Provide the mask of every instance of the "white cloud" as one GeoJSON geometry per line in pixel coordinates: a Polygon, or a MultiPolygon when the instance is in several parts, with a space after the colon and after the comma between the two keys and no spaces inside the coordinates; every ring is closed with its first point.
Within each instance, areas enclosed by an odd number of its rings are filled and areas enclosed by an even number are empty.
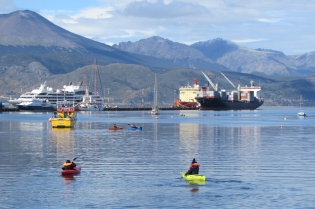
{"type": "MultiPolygon", "coordinates": [[[[296,51],[315,49],[315,42],[310,38],[315,32],[313,25],[315,17],[315,5],[313,1],[309,0],[259,0],[253,1],[241,0],[123,0],[100,0],[91,2],[90,6],[77,11],[60,8],[60,10],[49,10],[49,8],[34,11],[42,15],[57,25],[77,34],[105,43],[118,43],[124,41],[135,41],[157,35],[170,40],[183,43],[193,43],[199,41],[204,41],[220,37],[253,48],[267,48],[282,51],[288,54],[292,54],[296,51]]],[[[16,8],[13,0],[0,0],[1,5],[0,12],[8,13],[14,11],[12,8],[16,8]]],[[[22,8],[32,10],[31,2],[28,8],[22,8]]],[[[67,4],[66,0],[63,4],[67,4]]]]}
{"type": "Polygon", "coordinates": [[[267,40],[263,38],[259,38],[261,39],[249,39],[235,40],[231,40],[231,41],[239,44],[248,43],[259,42],[267,40]]]}
{"type": "Polygon", "coordinates": [[[278,22],[281,20],[279,19],[271,19],[262,18],[258,19],[259,22],[263,22],[272,23],[278,22]]]}
{"type": "Polygon", "coordinates": [[[74,19],[85,18],[90,19],[94,19],[111,18],[112,16],[112,14],[110,12],[114,9],[110,7],[98,7],[96,8],[88,8],[84,10],[80,11],[77,14],[70,16],[74,19]]]}
{"type": "Polygon", "coordinates": [[[78,22],[72,19],[62,19],[63,22],[67,24],[77,24],[78,22]]]}

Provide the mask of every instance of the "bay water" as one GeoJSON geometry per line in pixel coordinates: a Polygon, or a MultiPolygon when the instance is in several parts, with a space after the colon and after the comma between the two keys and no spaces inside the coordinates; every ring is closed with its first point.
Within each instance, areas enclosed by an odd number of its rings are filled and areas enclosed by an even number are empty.
{"type": "Polygon", "coordinates": [[[263,107],[250,111],[162,111],[158,118],[152,116],[146,111],[121,111],[79,112],[76,126],[72,129],[52,129],[49,120],[53,113],[19,112],[4,112],[0,114],[0,208],[315,208],[315,136],[314,132],[315,120],[315,108],[304,108],[307,117],[297,117],[298,107],[263,107]],[[207,179],[202,183],[187,182],[180,177],[179,171],[186,171],[194,157],[200,165],[200,174],[206,175],[207,179]],[[79,175],[65,178],[60,175],[62,165],[66,159],[71,160],[76,157],[75,163],[83,168],[79,175]],[[131,123],[144,127],[142,131],[127,130],[131,123]],[[107,129],[115,123],[125,129],[113,131],[107,129]]]}

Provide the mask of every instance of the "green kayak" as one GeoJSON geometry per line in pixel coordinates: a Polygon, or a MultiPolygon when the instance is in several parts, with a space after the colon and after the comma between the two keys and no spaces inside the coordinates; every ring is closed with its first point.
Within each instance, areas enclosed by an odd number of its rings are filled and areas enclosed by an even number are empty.
{"type": "Polygon", "coordinates": [[[181,171],[180,173],[182,178],[189,181],[204,181],[206,180],[206,176],[197,174],[194,174],[185,176],[185,172],[181,171]]]}

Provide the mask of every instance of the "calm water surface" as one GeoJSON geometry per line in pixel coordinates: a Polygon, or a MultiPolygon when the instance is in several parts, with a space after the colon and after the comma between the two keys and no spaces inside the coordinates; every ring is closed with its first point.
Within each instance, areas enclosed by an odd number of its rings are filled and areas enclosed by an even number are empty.
{"type": "Polygon", "coordinates": [[[300,108],[279,108],[262,107],[254,111],[162,111],[158,119],[144,111],[116,112],[86,112],[78,113],[78,121],[74,129],[52,129],[48,120],[52,113],[12,112],[3,112],[0,116],[0,208],[315,208],[315,140],[314,136],[315,116],[315,108],[304,108],[307,114],[306,118],[298,118],[296,114],[300,108]],[[190,184],[180,178],[179,172],[187,169],[193,157],[201,165],[200,173],[207,176],[206,184],[190,184]],[[75,162],[83,167],[81,174],[72,178],[64,178],[60,174],[63,161],[77,157],[75,162]],[[131,122],[143,127],[143,131],[128,131],[128,126],[131,122]],[[114,123],[125,128],[119,131],[108,130],[114,123]]]}

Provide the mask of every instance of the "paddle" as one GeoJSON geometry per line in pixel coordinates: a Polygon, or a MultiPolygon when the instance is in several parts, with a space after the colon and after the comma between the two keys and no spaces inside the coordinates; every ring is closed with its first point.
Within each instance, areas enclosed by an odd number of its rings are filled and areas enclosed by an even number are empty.
{"type": "MultiPolygon", "coordinates": [[[[72,161],[73,162],[79,157],[75,157],[72,161]]],[[[76,164],[74,164],[75,166],[73,167],[76,167],[76,164]]]]}

